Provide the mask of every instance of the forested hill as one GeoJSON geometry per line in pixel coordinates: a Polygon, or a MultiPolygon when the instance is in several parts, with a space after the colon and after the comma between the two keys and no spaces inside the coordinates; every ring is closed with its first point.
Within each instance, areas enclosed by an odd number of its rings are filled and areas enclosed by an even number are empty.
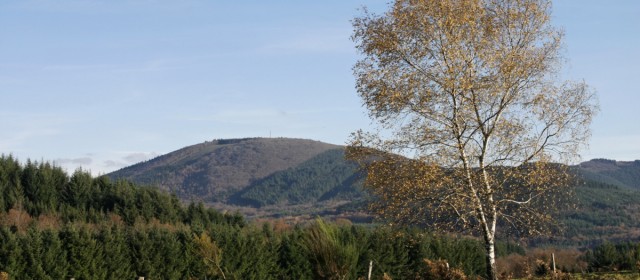
{"type": "Polygon", "coordinates": [[[630,161],[619,161],[604,159],[595,159],[579,164],[578,167],[585,179],[628,188],[636,189],[640,189],[640,160],[630,161]]]}
{"type": "MultiPolygon", "coordinates": [[[[192,145],[145,162],[139,163],[108,174],[111,179],[126,179],[139,184],[153,186],[170,192],[187,201],[200,201],[222,205],[236,205],[256,207],[275,205],[299,205],[331,200],[350,201],[360,199],[364,193],[360,190],[360,176],[356,172],[356,167],[344,159],[344,147],[311,140],[282,138],[247,138],[243,139],[223,139],[192,145]]],[[[624,162],[602,159],[596,159],[576,165],[576,169],[586,181],[632,189],[640,189],[640,161],[624,162]]]]}
{"type": "MultiPolygon", "coordinates": [[[[187,201],[197,200],[216,204],[219,209],[239,209],[248,216],[296,216],[301,214],[322,215],[327,213],[338,214],[359,209],[366,202],[366,193],[360,188],[362,176],[356,172],[356,166],[344,159],[344,147],[309,140],[278,138],[248,138],[211,141],[188,147],[107,175],[113,179],[124,178],[140,184],[146,184],[170,191],[187,201]]],[[[567,225],[566,237],[573,243],[583,243],[605,238],[620,240],[640,240],[640,161],[625,162],[597,159],[574,166],[585,182],[577,188],[576,194],[578,209],[565,213],[562,219],[567,225]]]]}
{"type": "Polygon", "coordinates": [[[223,201],[254,183],[277,172],[293,168],[328,150],[340,149],[340,146],[310,140],[279,138],[248,138],[244,139],[236,139],[216,140],[186,147],[151,160],[133,165],[106,175],[113,179],[124,178],[140,184],[151,185],[171,192],[183,199],[194,200],[201,200],[207,202],[218,202],[223,201]]]}

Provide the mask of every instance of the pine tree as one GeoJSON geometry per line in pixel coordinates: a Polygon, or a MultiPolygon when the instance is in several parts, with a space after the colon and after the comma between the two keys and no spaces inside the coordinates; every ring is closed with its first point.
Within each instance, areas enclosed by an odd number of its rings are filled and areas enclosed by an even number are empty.
{"type": "Polygon", "coordinates": [[[187,263],[184,262],[184,258],[186,254],[184,246],[178,239],[176,234],[165,229],[152,228],[149,234],[153,244],[154,262],[157,266],[156,270],[160,278],[153,278],[156,279],[182,279],[185,271],[187,263]]]}
{"type": "Polygon", "coordinates": [[[40,233],[35,227],[30,227],[25,235],[20,236],[20,245],[22,249],[22,257],[26,265],[26,269],[21,276],[30,279],[53,279],[47,275],[43,268],[42,262],[43,256],[43,245],[40,233]]]}
{"type": "Polygon", "coordinates": [[[15,233],[11,232],[9,228],[3,226],[0,230],[0,271],[4,271],[12,275],[20,275],[24,274],[27,265],[24,261],[23,255],[23,248],[20,243],[15,233]]]}
{"type": "Polygon", "coordinates": [[[373,261],[373,275],[383,276],[385,273],[394,279],[406,279],[412,276],[409,272],[409,257],[407,248],[407,241],[405,235],[390,230],[386,228],[380,228],[373,231],[366,240],[367,248],[366,252],[361,258],[362,275],[368,270],[369,261],[373,261]]]}
{"type": "Polygon", "coordinates": [[[50,229],[46,229],[41,234],[43,250],[41,258],[42,267],[50,279],[67,279],[67,273],[69,269],[69,265],[66,258],[67,254],[64,250],[62,242],[59,237],[58,232],[50,229]]]}
{"type": "Polygon", "coordinates": [[[133,269],[131,253],[127,242],[127,238],[123,229],[116,227],[110,228],[103,228],[99,233],[97,237],[98,241],[104,248],[104,265],[107,273],[106,278],[109,279],[135,279],[136,275],[133,269]]]}
{"type": "Polygon", "coordinates": [[[148,234],[144,229],[137,228],[139,229],[134,229],[129,232],[129,248],[131,249],[132,257],[132,262],[136,275],[150,279],[161,279],[161,277],[153,277],[159,275],[156,268],[157,264],[154,261],[153,243],[148,234]]]}
{"type": "Polygon", "coordinates": [[[23,187],[21,181],[22,168],[18,162],[12,156],[6,157],[8,158],[3,157],[1,162],[3,163],[0,167],[3,175],[0,178],[0,182],[3,186],[3,188],[7,191],[3,191],[2,194],[5,198],[4,199],[4,206],[3,211],[7,211],[13,207],[21,207],[25,199],[23,187]]]}
{"type": "Polygon", "coordinates": [[[78,279],[106,279],[106,269],[101,265],[104,264],[103,257],[103,252],[102,248],[93,237],[88,229],[83,228],[77,229],[72,225],[67,225],[62,230],[60,234],[67,254],[67,258],[69,266],[69,271],[68,276],[78,279]]]}
{"type": "Polygon", "coordinates": [[[304,234],[303,230],[299,227],[296,227],[291,233],[282,233],[281,245],[278,254],[279,257],[278,262],[280,269],[280,274],[277,278],[281,279],[296,280],[313,279],[312,266],[304,247],[302,241],[304,234]]]}
{"type": "Polygon", "coordinates": [[[63,201],[76,208],[83,210],[87,208],[92,188],[92,178],[90,174],[80,169],[73,174],[62,193],[63,201]]]}

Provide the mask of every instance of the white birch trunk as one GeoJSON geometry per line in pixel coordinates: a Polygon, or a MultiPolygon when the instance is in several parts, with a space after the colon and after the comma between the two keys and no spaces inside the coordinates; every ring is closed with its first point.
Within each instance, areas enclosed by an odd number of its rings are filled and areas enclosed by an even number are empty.
{"type": "Polygon", "coordinates": [[[495,253],[495,237],[487,233],[486,240],[485,238],[486,244],[486,256],[488,279],[493,280],[497,280],[497,271],[495,253]]]}

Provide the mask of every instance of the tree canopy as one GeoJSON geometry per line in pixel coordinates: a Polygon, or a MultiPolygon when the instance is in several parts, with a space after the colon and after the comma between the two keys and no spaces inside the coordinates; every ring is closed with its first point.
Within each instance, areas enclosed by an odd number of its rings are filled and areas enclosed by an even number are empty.
{"type": "Polygon", "coordinates": [[[353,38],[363,57],[354,66],[357,90],[370,116],[379,126],[376,132],[354,132],[348,156],[358,161],[368,172],[365,184],[380,200],[374,209],[397,222],[430,224],[438,229],[480,233],[486,245],[489,278],[496,279],[494,246],[497,224],[504,225],[519,234],[545,233],[550,219],[549,210],[570,184],[571,174],[563,164],[579,158],[579,150],[588,142],[590,123],[597,110],[595,93],[583,82],[559,81],[558,74],[562,61],[561,50],[563,33],[550,24],[551,4],[549,0],[397,0],[384,15],[367,14],[353,20],[354,31],[353,38]]]}

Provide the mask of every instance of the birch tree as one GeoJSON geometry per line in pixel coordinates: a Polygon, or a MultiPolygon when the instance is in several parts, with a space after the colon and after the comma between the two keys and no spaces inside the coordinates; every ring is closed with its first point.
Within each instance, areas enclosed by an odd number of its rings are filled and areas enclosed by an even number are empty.
{"type": "Polygon", "coordinates": [[[372,208],[395,223],[423,224],[439,230],[478,234],[483,238],[486,249],[487,273],[489,279],[497,279],[495,263],[495,238],[499,228],[503,233],[524,234],[548,234],[552,210],[565,195],[572,178],[566,164],[577,160],[590,135],[589,126],[598,108],[595,93],[583,82],[559,81],[558,72],[563,61],[561,54],[563,33],[550,24],[551,2],[546,0],[396,0],[385,14],[377,15],[366,12],[353,20],[354,31],[353,38],[362,57],[354,66],[357,90],[376,127],[373,132],[358,131],[353,134],[347,156],[360,163],[367,172],[365,184],[378,199],[372,208]]]}

